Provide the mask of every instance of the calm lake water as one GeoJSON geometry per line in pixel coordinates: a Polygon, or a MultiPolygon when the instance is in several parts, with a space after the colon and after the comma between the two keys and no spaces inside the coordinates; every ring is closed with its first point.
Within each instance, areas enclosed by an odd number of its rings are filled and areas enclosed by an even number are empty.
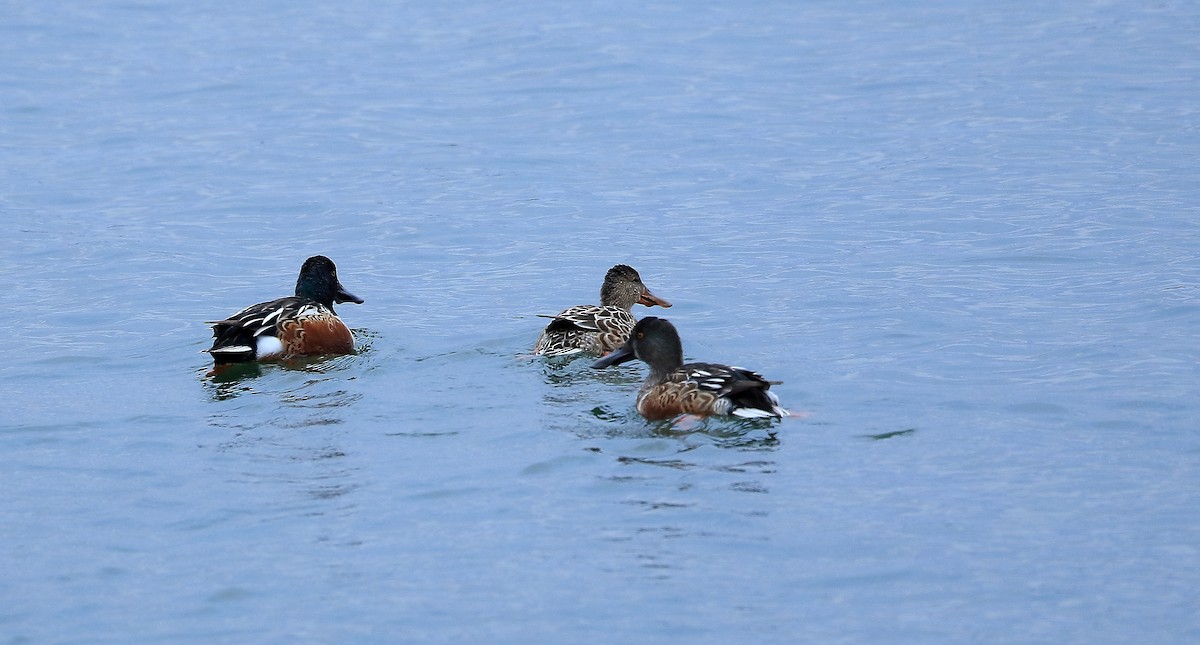
{"type": "Polygon", "coordinates": [[[1180,643],[1200,640],[1200,6],[1192,2],[584,2],[115,2],[5,3],[0,16],[0,267],[9,285],[0,294],[11,335],[0,371],[0,643],[687,642],[861,642],[1180,643]],[[595,372],[583,360],[547,362],[528,355],[546,314],[596,300],[604,270],[620,261],[633,265],[673,309],[634,309],[675,321],[690,359],[736,363],[765,373],[794,417],[773,425],[713,420],[687,427],[643,421],[632,409],[642,364],[595,372]],[[209,320],[290,292],[303,259],[319,252],[335,259],[344,285],[367,302],[339,307],[362,351],[353,356],[250,368],[223,379],[208,377],[209,320]]]}

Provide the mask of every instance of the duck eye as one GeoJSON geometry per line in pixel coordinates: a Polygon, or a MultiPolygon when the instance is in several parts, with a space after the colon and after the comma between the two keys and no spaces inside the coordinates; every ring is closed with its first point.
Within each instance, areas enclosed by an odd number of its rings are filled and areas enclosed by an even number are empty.
{"type": "Polygon", "coordinates": [[[638,332],[637,334],[637,338],[640,339],[644,339],[644,332],[638,332]]]}

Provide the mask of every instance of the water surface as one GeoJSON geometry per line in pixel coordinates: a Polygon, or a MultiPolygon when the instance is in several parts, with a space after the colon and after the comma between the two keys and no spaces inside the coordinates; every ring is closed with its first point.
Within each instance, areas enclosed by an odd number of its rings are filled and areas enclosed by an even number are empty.
{"type": "Polygon", "coordinates": [[[12,335],[0,372],[0,543],[4,544],[0,629],[7,642],[1189,642],[1200,638],[1198,302],[1200,12],[1190,3],[1125,4],[809,2],[669,5],[631,2],[397,5],[364,0],[327,6],[291,3],[74,2],[9,6],[0,19],[0,266],[10,285],[0,295],[12,335]],[[773,426],[714,420],[686,427],[641,421],[632,408],[641,365],[595,372],[583,361],[542,361],[528,355],[546,313],[595,300],[605,269],[629,262],[674,308],[647,310],[675,321],[690,359],[738,363],[765,373],[795,416],[773,426]],[[208,321],[290,291],[304,257],[326,253],[363,304],[338,306],[361,347],[358,355],[249,368],[228,378],[207,377],[208,321]]]}

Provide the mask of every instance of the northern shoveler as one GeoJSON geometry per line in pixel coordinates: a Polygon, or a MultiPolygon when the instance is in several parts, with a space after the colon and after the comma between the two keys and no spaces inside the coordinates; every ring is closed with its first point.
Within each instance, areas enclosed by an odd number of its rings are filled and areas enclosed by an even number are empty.
{"type": "Polygon", "coordinates": [[[573,306],[556,315],[539,336],[533,354],[559,356],[580,353],[603,354],[625,343],[636,322],[630,311],[633,305],[670,307],[671,303],[653,294],[643,283],[637,271],[627,265],[619,264],[608,270],[600,292],[601,304],[573,306]]]}
{"type": "Polygon", "coordinates": [[[214,343],[208,351],[217,364],[292,357],[302,355],[345,354],[354,352],[354,339],[349,329],[338,317],[332,306],[336,303],[352,302],[360,305],[364,301],[346,290],[338,279],[335,265],[329,258],[319,255],[308,258],[300,269],[294,296],[252,305],[222,320],[208,323],[213,326],[214,343]]]}
{"type": "Polygon", "coordinates": [[[768,389],[779,382],[768,381],[759,374],[742,368],[710,363],[684,363],[681,341],[675,327],[667,320],[648,316],[637,323],[628,341],[611,353],[591,365],[598,369],[635,359],[643,360],[651,369],[638,394],[636,406],[639,413],[649,420],[663,419],[682,414],[702,416],[729,415],[746,418],[788,417],[788,412],[780,406],[777,396],[768,389]]]}

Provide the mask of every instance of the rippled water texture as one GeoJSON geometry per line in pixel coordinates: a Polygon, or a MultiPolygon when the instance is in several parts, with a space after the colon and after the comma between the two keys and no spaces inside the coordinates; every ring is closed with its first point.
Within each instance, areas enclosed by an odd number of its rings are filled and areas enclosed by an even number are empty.
{"type": "Polygon", "coordinates": [[[5,643],[254,642],[865,642],[1176,643],[1200,641],[1200,406],[1197,342],[1200,229],[1200,10],[1194,2],[1120,3],[650,2],[398,3],[353,0],[337,3],[10,2],[0,14],[0,261],[9,338],[0,367],[0,632],[5,643]],[[584,360],[544,361],[528,355],[548,312],[595,301],[606,268],[629,262],[672,309],[634,309],[671,318],[691,359],[739,364],[763,372],[795,416],[782,422],[646,423],[632,408],[644,365],[592,371],[584,360]],[[208,321],[291,291],[304,257],[329,254],[347,288],[367,301],[337,306],[361,347],[357,355],[249,367],[210,377],[208,321]]]}

